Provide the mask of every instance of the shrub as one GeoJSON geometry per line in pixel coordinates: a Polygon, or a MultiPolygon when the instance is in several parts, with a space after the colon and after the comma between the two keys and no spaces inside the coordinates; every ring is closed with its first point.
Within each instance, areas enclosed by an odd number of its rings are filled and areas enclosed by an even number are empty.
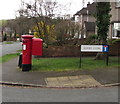
{"type": "Polygon", "coordinates": [[[90,35],[87,37],[85,42],[83,43],[86,44],[97,44],[98,43],[97,40],[98,36],[95,34],[91,34],[93,35],[90,35]]]}
{"type": "Polygon", "coordinates": [[[114,39],[108,39],[107,42],[107,44],[111,45],[113,40],[114,39]]]}
{"type": "Polygon", "coordinates": [[[120,39],[115,39],[117,40],[113,40],[112,43],[113,44],[118,43],[116,42],[120,42],[120,39]]]}

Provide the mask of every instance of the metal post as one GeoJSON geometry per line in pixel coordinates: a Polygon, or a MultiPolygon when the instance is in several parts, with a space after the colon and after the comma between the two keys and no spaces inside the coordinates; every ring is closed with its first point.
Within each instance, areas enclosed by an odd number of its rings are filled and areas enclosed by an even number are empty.
{"type": "Polygon", "coordinates": [[[81,44],[80,47],[80,59],[79,68],[81,68],[81,44]]]}
{"type": "Polygon", "coordinates": [[[106,64],[108,67],[108,62],[109,58],[108,51],[107,53],[106,64]]]}

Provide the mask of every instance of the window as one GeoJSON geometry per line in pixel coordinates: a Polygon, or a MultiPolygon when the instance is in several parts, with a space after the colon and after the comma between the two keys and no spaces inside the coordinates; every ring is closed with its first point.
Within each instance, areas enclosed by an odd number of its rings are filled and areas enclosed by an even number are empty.
{"type": "Polygon", "coordinates": [[[117,37],[120,37],[120,30],[118,30],[117,33],[117,37]]]}
{"type": "Polygon", "coordinates": [[[120,7],[120,0],[116,2],[116,7],[120,7]]]}
{"type": "Polygon", "coordinates": [[[120,23],[114,23],[113,32],[113,37],[112,35],[113,38],[120,37],[120,23]]]}

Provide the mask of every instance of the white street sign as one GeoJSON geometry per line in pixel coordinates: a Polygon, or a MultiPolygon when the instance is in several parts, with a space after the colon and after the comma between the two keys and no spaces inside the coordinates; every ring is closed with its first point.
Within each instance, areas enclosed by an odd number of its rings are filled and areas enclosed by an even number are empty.
{"type": "Polygon", "coordinates": [[[103,52],[103,45],[81,45],[81,52],[103,52]]]}

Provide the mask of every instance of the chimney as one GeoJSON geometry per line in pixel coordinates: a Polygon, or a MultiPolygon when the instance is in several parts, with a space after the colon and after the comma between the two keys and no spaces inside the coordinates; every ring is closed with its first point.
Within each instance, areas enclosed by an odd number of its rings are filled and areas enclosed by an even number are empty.
{"type": "Polygon", "coordinates": [[[88,2],[87,7],[90,5],[90,2],[88,2]]]}

